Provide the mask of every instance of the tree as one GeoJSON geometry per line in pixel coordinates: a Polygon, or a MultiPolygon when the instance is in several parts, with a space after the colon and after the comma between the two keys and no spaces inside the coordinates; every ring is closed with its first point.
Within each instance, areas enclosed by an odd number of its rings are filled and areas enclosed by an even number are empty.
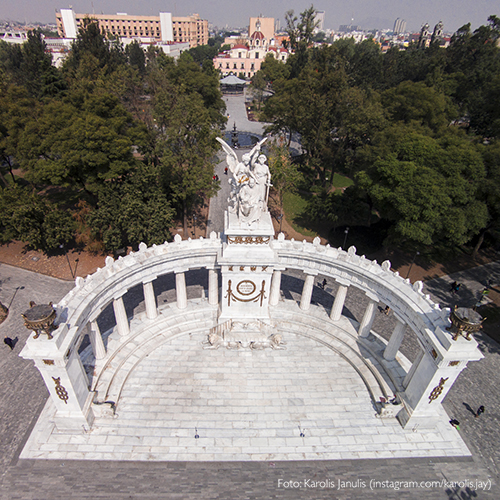
{"type": "Polygon", "coordinates": [[[312,5],[300,14],[300,21],[294,14],[293,10],[286,11],[285,20],[287,25],[286,30],[288,37],[288,41],[283,43],[287,49],[289,46],[294,53],[288,60],[290,65],[292,77],[298,76],[300,72],[305,66],[308,60],[308,49],[312,44],[315,29],[319,23],[315,18],[317,12],[312,5]]]}
{"type": "Polygon", "coordinates": [[[85,18],[79,30],[77,37],[73,43],[68,57],[64,63],[64,69],[68,72],[75,71],[80,65],[83,60],[90,55],[98,61],[99,68],[103,69],[105,73],[113,72],[118,65],[122,64],[126,61],[123,49],[119,42],[111,44],[106,38],[105,32],[100,32],[98,23],[95,19],[85,18]]]}
{"type": "Polygon", "coordinates": [[[439,132],[446,128],[453,119],[457,117],[457,110],[446,96],[421,82],[416,83],[407,81],[400,84],[396,87],[388,90],[382,94],[382,103],[387,111],[389,116],[390,120],[424,125],[434,132],[439,132]]]}
{"type": "MultiPolygon", "coordinates": [[[[487,208],[485,203],[478,198],[479,188],[485,177],[485,170],[480,154],[471,142],[459,133],[449,133],[438,139],[415,132],[406,133],[392,134],[392,144],[383,155],[374,153],[372,167],[357,174],[357,183],[367,194],[372,205],[382,218],[393,222],[386,243],[407,246],[440,245],[451,246],[465,244],[487,224],[487,208]]],[[[384,133],[385,138],[390,140],[388,134],[384,133]]]]}
{"type": "Polygon", "coordinates": [[[302,176],[298,170],[297,165],[292,160],[287,146],[283,137],[271,145],[269,157],[269,167],[271,175],[272,191],[275,195],[275,201],[278,205],[282,214],[283,212],[283,197],[286,192],[292,193],[296,192],[298,186],[302,179],[302,176]]]}
{"type": "Polygon", "coordinates": [[[17,158],[21,166],[26,172],[26,178],[32,182],[67,187],[78,186],[94,197],[103,183],[128,173],[137,167],[139,161],[134,158],[132,148],[140,137],[139,129],[135,127],[131,117],[123,108],[117,98],[108,94],[89,96],[79,107],[60,101],[53,101],[41,108],[36,120],[30,121],[20,134],[17,150],[17,158]]]}
{"type": "Polygon", "coordinates": [[[271,53],[267,54],[265,59],[262,63],[261,68],[257,73],[262,73],[262,74],[266,81],[272,85],[274,81],[275,82],[279,80],[287,79],[289,75],[290,68],[283,62],[276,59],[271,53]]]}
{"type": "Polygon", "coordinates": [[[214,125],[210,111],[204,104],[202,97],[195,93],[185,93],[182,88],[176,87],[157,93],[155,100],[155,117],[160,132],[157,138],[155,153],[161,168],[164,186],[173,205],[181,215],[183,220],[184,234],[187,235],[187,220],[194,207],[201,203],[204,198],[215,194],[216,188],[212,178],[214,165],[213,161],[214,155],[218,147],[215,138],[219,132],[214,125]]]}
{"type": "Polygon", "coordinates": [[[141,75],[145,73],[146,65],[145,66],[146,59],[144,51],[140,46],[136,39],[132,43],[127,45],[125,49],[129,64],[137,70],[141,75]]]}
{"type": "Polygon", "coordinates": [[[170,239],[170,228],[172,224],[173,211],[162,188],[159,168],[152,165],[144,165],[131,174],[115,181],[107,183],[99,190],[97,207],[85,216],[85,222],[90,226],[92,238],[102,240],[107,251],[113,251],[131,245],[136,246],[142,241],[149,245],[160,244],[170,239]]]}
{"type": "Polygon", "coordinates": [[[28,93],[24,87],[13,85],[3,86],[0,82],[0,162],[8,166],[11,175],[14,183],[16,180],[13,171],[14,167],[14,163],[17,159],[19,142],[27,125],[36,119],[39,107],[36,102],[28,93]]]}
{"type": "Polygon", "coordinates": [[[257,98],[258,106],[258,110],[260,110],[263,98],[264,91],[266,88],[267,84],[262,72],[258,71],[252,79],[251,86],[254,94],[257,98]]]}
{"type": "Polygon", "coordinates": [[[50,202],[46,196],[41,196],[25,188],[14,185],[11,189],[0,191],[0,222],[2,243],[14,239],[26,242],[31,248],[48,251],[58,248],[62,244],[66,244],[73,239],[75,226],[71,215],[50,202]]]}
{"type": "Polygon", "coordinates": [[[285,13],[285,20],[287,25],[286,30],[289,40],[289,45],[291,49],[295,51],[307,49],[312,43],[315,29],[319,23],[316,19],[317,12],[313,5],[312,5],[300,14],[300,20],[294,15],[294,11],[290,10],[285,13]]]}

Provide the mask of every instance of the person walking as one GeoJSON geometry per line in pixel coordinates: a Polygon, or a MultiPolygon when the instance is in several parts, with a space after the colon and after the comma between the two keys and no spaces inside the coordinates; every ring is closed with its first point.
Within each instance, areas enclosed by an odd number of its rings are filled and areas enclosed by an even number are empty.
{"type": "Polygon", "coordinates": [[[459,430],[460,421],[459,423],[459,421],[455,419],[451,419],[449,423],[458,430],[459,430]]]}
{"type": "Polygon", "coordinates": [[[485,408],[482,404],[478,409],[475,416],[476,418],[480,416],[485,410],[485,408]]]}
{"type": "Polygon", "coordinates": [[[6,336],[5,335],[4,342],[5,344],[9,346],[11,350],[13,350],[15,345],[13,340],[10,337],[6,336]]]}

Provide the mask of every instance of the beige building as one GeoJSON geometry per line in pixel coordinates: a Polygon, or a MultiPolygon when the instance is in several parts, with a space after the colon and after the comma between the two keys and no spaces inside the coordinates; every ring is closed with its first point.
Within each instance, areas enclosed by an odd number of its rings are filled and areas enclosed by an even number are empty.
{"type": "Polygon", "coordinates": [[[115,15],[75,14],[72,9],[61,9],[56,14],[56,19],[59,37],[68,38],[76,38],[78,31],[86,17],[90,17],[98,21],[100,29],[105,31],[111,35],[123,38],[148,38],[164,42],[188,42],[191,48],[208,43],[208,21],[200,19],[198,13],[185,17],[174,17],[169,13],[162,12],[157,16],[137,16],[120,13],[115,15]]]}
{"type": "Polygon", "coordinates": [[[254,17],[250,18],[248,33],[250,37],[254,32],[259,31],[263,34],[265,39],[269,41],[273,40],[275,36],[275,18],[254,17]]]}
{"type": "Polygon", "coordinates": [[[286,62],[290,54],[287,50],[277,43],[274,31],[274,19],[270,18],[250,18],[249,33],[249,38],[246,40],[240,40],[227,51],[219,54],[213,60],[214,67],[220,71],[223,76],[233,75],[248,78],[252,78],[259,70],[268,53],[281,62],[286,62]]]}

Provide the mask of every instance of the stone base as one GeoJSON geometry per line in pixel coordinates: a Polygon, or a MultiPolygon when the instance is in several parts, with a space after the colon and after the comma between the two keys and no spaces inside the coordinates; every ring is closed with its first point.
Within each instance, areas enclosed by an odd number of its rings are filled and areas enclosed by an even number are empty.
{"type": "Polygon", "coordinates": [[[82,429],[91,428],[94,422],[95,416],[91,406],[93,400],[95,396],[95,392],[90,392],[85,403],[84,407],[81,412],[71,411],[66,411],[68,412],[58,410],[53,417],[53,422],[58,431],[78,431],[82,429]]]}
{"type": "Polygon", "coordinates": [[[277,349],[284,349],[284,343],[281,334],[273,334],[273,326],[258,320],[247,322],[240,321],[228,322],[228,327],[219,332],[220,326],[215,328],[212,333],[208,335],[208,339],[203,344],[205,349],[216,349],[219,347],[225,347],[229,349],[237,349],[241,348],[260,349],[270,348],[277,349]]]}
{"type": "MultiPolygon", "coordinates": [[[[427,412],[421,411],[414,411],[405,399],[405,394],[404,393],[398,393],[398,397],[401,402],[403,407],[399,412],[396,417],[404,429],[412,429],[420,428],[429,430],[437,428],[442,420],[436,410],[436,406],[427,412]]],[[[441,408],[441,404],[439,404],[440,410],[441,408]]]]}

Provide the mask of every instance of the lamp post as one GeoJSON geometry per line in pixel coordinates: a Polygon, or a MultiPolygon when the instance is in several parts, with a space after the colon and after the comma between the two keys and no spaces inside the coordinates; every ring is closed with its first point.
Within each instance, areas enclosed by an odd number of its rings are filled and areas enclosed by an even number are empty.
{"type": "MultiPolygon", "coordinates": [[[[75,261],[76,263],[75,267],[75,271],[73,272],[69,258],[67,254],[67,252],[65,249],[65,254],[68,264],[73,280],[76,276],[76,271],[79,260],[80,259],[76,259],[75,261]]],[[[64,249],[64,247],[61,243],[59,246],[60,249],[64,249]]]]}
{"type": "Polygon", "coordinates": [[[421,252],[417,251],[414,256],[409,268],[406,278],[407,280],[409,276],[413,265],[417,256],[421,254],[419,253],[421,252]]]}
{"type": "Polygon", "coordinates": [[[345,249],[347,237],[349,232],[349,227],[346,227],[345,232],[344,230],[345,235],[344,242],[342,248],[343,249],[345,249]]]}
{"type": "Polygon", "coordinates": [[[281,213],[281,214],[277,216],[277,219],[280,223],[280,229],[279,231],[281,234],[282,230],[282,225],[283,213],[281,213]]]}

